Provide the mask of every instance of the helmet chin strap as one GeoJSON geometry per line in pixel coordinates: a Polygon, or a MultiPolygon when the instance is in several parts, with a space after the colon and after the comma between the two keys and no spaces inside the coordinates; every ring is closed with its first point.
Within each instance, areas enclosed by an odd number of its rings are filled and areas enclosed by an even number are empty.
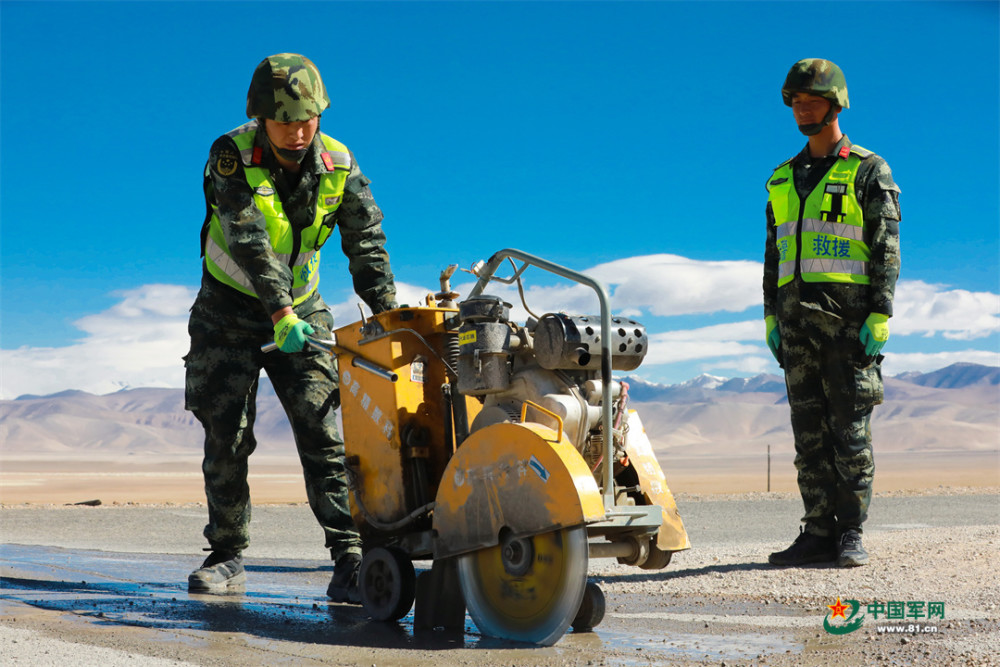
{"type": "Polygon", "coordinates": [[[278,147],[269,139],[273,151],[282,158],[296,163],[301,164],[308,152],[309,148],[297,149],[296,150],[286,149],[278,147]]]}
{"type": "Polygon", "coordinates": [[[798,128],[802,134],[809,136],[815,136],[831,123],[834,118],[837,111],[837,108],[835,104],[831,103],[830,107],[821,123],[814,123],[798,125],[798,128]]]}
{"type": "MultiPolygon", "coordinates": [[[[311,144],[302,149],[298,149],[294,150],[281,148],[275,145],[268,135],[268,141],[273,151],[282,158],[296,163],[297,164],[301,164],[305,158],[311,146],[311,144]]],[[[316,132],[319,133],[319,124],[318,122],[316,132]]],[[[261,124],[263,127],[263,123],[261,120],[261,124]]]]}

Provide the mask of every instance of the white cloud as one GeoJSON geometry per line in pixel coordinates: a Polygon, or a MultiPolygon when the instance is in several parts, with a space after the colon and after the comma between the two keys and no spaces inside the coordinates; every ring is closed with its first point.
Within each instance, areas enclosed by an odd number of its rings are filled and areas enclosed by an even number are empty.
{"type": "Polygon", "coordinates": [[[664,342],[679,341],[703,341],[707,342],[730,341],[756,341],[763,342],[765,329],[763,319],[759,320],[748,320],[708,326],[695,329],[668,331],[656,335],[656,339],[664,342]]]}
{"type": "MultiPolygon", "coordinates": [[[[583,269],[582,273],[602,283],[607,290],[613,314],[640,319],[643,315],[666,316],[723,312],[739,312],[761,304],[762,263],[748,261],[711,261],[695,260],[668,254],[656,254],[625,258],[583,269]]],[[[599,314],[599,299],[591,287],[561,279],[557,285],[537,285],[533,281],[551,283],[552,275],[536,267],[530,267],[523,275],[526,301],[534,313],[563,312],[578,314],[599,314]]],[[[484,292],[497,296],[512,304],[512,318],[519,322],[527,317],[516,288],[493,281],[484,292]]],[[[457,274],[455,290],[467,296],[475,282],[457,282],[464,274],[457,274]]],[[[503,264],[496,275],[507,278],[513,271],[509,264],[503,264]]]]}
{"type": "MultiPolygon", "coordinates": [[[[345,289],[342,293],[348,294],[343,301],[332,303],[327,297],[332,297],[333,294],[323,293],[335,321],[336,328],[361,320],[362,314],[359,304],[363,306],[364,318],[371,317],[371,311],[353,291],[345,289]]],[[[424,304],[426,295],[437,291],[401,282],[397,280],[395,284],[397,292],[397,301],[401,304],[415,305],[424,304]]]]}
{"type": "Polygon", "coordinates": [[[739,357],[761,353],[761,346],[748,345],[733,341],[689,340],[663,341],[658,336],[650,341],[650,348],[643,365],[665,364],[702,359],[717,359],[729,357],[739,357]]]}
{"type": "Polygon", "coordinates": [[[762,263],[749,261],[703,261],[667,254],[657,254],[621,259],[596,266],[585,272],[606,284],[615,285],[612,301],[618,308],[641,308],[657,316],[706,313],[725,311],[740,312],[762,303],[762,263]]]}
{"type": "Polygon", "coordinates": [[[930,336],[940,333],[945,339],[960,340],[970,340],[985,337],[1000,331],[1000,294],[985,292],[972,292],[960,289],[946,289],[946,286],[929,284],[921,281],[901,281],[897,287],[894,303],[894,315],[890,322],[890,329],[893,334],[906,335],[910,334],[930,336]]]}
{"type": "Polygon", "coordinates": [[[0,350],[0,366],[4,370],[0,382],[0,398],[10,399],[23,394],[43,395],[70,389],[77,389],[97,394],[109,393],[125,387],[183,387],[183,357],[188,348],[187,323],[188,310],[195,297],[195,290],[183,286],[165,285],[147,285],[134,289],[115,293],[122,301],[105,311],[82,318],[74,323],[88,335],[78,342],[64,347],[39,348],[23,347],[12,350],[0,350]]]}
{"type": "MultiPolygon", "coordinates": [[[[64,347],[23,347],[11,350],[0,350],[0,399],[12,399],[24,394],[45,395],[69,389],[76,389],[96,394],[105,394],[129,387],[165,387],[180,388],[184,386],[183,356],[189,349],[187,326],[190,307],[196,295],[197,289],[173,285],[146,285],[134,289],[114,293],[122,299],[108,310],[81,318],[74,323],[85,335],[80,341],[64,347]]],[[[358,297],[331,306],[339,326],[359,320],[358,297]]],[[[402,302],[421,303],[428,290],[398,282],[402,302]]]]}
{"type": "MultiPolygon", "coordinates": [[[[763,322],[759,317],[691,329],[667,330],[672,320],[659,317],[745,311],[760,305],[760,263],[750,262],[709,262],[662,254],[627,258],[602,264],[582,272],[601,281],[609,289],[614,314],[633,317],[646,324],[651,346],[642,368],[660,375],[700,362],[699,367],[717,371],[729,369],[741,374],[776,370],[763,341],[763,322]]],[[[121,301],[105,311],[81,318],[75,323],[84,334],[80,340],[64,347],[0,350],[0,398],[9,399],[22,394],[48,394],[72,388],[102,394],[128,386],[183,387],[184,372],[181,358],[188,350],[187,317],[196,290],[177,285],[148,285],[117,293],[121,301]]],[[[889,323],[893,336],[941,337],[954,340],[972,340],[995,335],[1000,329],[1000,295],[989,292],[973,292],[915,281],[902,281],[897,288],[895,315],[889,323]]],[[[527,305],[538,315],[560,311],[576,314],[598,314],[597,295],[588,287],[563,281],[553,285],[532,285],[536,268],[525,273],[527,305]]],[[[928,352],[888,355],[886,374],[934,370],[959,361],[1000,366],[1000,354],[997,349],[933,352],[934,341],[921,344],[928,352]]],[[[339,327],[359,320],[358,297],[346,290],[326,293],[327,298],[344,298],[330,306],[339,327]]],[[[485,290],[512,303],[511,320],[522,324],[528,316],[514,287],[495,283],[485,290]]],[[[397,282],[400,303],[421,304],[434,289],[397,282]]],[[[454,289],[466,297],[475,283],[461,272],[455,276],[454,289]]]]}
{"type": "Polygon", "coordinates": [[[722,360],[717,363],[703,365],[701,370],[708,372],[733,371],[732,375],[744,376],[748,375],[752,376],[764,373],[780,373],[775,364],[773,358],[768,351],[762,355],[734,357],[729,359],[722,360]]]}
{"type": "MultiPolygon", "coordinates": [[[[651,366],[703,361],[696,366],[703,372],[718,374],[729,371],[736,375],[754,375],[765,372],[775,373],[777,369],[772,356],[763,343],[764,328],[761,320],[745,320],[736,322],[685,330],[676,330],[650,334],[650,349],[642,367],[648,372],[657,372],[651,366]]],[[[674,381],[679,381],[686,378],[678,378],[674,381]]]]}
{"type": "Polygon", "coordinates": [[[762,345],[757,342],[763,339],[763,324],[750,320],[686,330],[679,330],[657,333],[649,333],[650,343],[649,352],[644,361],[644,365],[665,364],[702,359],[713,359],[716,366],[733,367],[743,362],[735,361],[762,353],[762,345]],[[744,344],[744,341],[753,341],[759,344],[752,345],[744,344]],[[727,358],[734,358],[727,362],[718,361],[727,358]]]}

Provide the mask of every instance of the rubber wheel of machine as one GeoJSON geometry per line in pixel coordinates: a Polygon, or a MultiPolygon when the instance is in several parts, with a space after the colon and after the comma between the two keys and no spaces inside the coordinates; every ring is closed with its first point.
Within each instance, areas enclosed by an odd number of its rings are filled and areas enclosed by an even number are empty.
{"type": "Polygon", "coordinates": [[[359,589],[362,605],[371,618],[378,621],[395,621],[406,615],[413,605],[415,597],[416,577],[412,562],[407,555],[398,549],[378,547],[369,551],[364,555],[359,574],[359,589]]]}
{"type": "Polygon", "coordinates": [[[580,632],[590,631],[595,627],[600,624],[605,615],[606,603],[604,593],[596,583],[588,581],[585,588],[583,599],[578,612],[572,623],[573,631],[580,632]]]}
{"type": "Polygon", "coordinates": [[[664,551],[655,546],[656,545],[651,543],[649,557],[639,566],[641,569],[652,570],[663,569],[670,563],[673,552],[668,551],[664,551]]]}
{"type": "Polygon", "coordinates": [[[458,559],[459,581],[470,616],[480,631],[485,635],[546,646],[554,644],[564,634],[578,613],[587,583],[588,545],[585,526],[579,526],[522,538],[505,538],[496,546],[462,555],[458,559]]]}

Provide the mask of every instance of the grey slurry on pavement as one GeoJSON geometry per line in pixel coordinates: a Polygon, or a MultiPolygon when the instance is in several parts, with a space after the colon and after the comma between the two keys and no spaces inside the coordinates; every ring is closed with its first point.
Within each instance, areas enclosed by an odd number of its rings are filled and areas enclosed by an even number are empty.
{"type": "MultiPolygon", "coordinates": [[[[255,640],[305,642],[342,646],[417,649],[510,647],[510,643],[481,636],[467,617],[464,634],[413,633],[412,611],[397,624],[372,623],[359,606],[329,604],[324,593],[333,569],[317,526],[307,505],[255,506],[247,565],[250,587],[231,596],[190,595],[186,590],[186,576],[202,560],[204,511],[203,506],[9,507],[0,509],[0,614],[9,614],[11,602],[69,614],[102,626],[129,626],[173,633],[173,641],[203,641],[217,633],[250,633],[255,640]]],[[[733,643],[733,636],[716,640],[701,634],[686,638],[674,630],[670,646],[662,643],[664,620],[617,617],[612,609],[596,633],[571,633],[557,644],[557,652],[587,648],[643,650],[647,658],[662,650],[677,658],[690,648],[691,656],[712,654],[722,660],[801,650],[788,634],[748,635],[733,643]]],[[[694,548],[766,542],[782,545],[797,533],[802,506],[798,499],[682,500],[677,503],[694,548]]],[[[871,533],[926,527],[997,524],[999,495],[876,497],[865,531],[871,533]]],[[[430,563],[416,563],[418,571],[430,563]]]]}

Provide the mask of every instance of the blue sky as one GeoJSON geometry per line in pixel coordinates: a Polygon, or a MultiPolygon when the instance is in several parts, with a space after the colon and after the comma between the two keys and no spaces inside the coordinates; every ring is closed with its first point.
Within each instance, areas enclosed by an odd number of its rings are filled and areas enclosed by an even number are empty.
{"type": "MultiPolygon", "coordinates": [[[[841,115],[841,128],[856,142],[886,157],[902,190],[902,269],[885,372],[930,371],[960,360],[1000,366],[1000,222],[998,104],[1000,14],[997,2],[96,2],[3,2],[0,21],[0,399],[72,388],[104,393],[125,386],[182,386],[187,312],[200,280],[198,235],[204,212],[200,174],[214,137],[244,122],[245,94],[253,69],[268,53],[303,52],[318,64],[334,100],[321,128],[353,149],[384,212],[390,257],[405,302],[436,288],[438,271],[451,262],[466,267],[503,247],[516,247],[593,275],[608,284],[615,309],[645,323],[653,344],[639,376],[673,384],[705,372],[727,377],[779,372],[762,341],[760,282],[764,240],[765,181],[772,168],[805,145],[779,92],[788,67],[803,56],[831,58],[846,72],[852,107],[841,115]]],[[[596,311],[596,303],[544,275],[529,272],[531,310],[596,311]]],[[[357,318],[343,256],[324,252],[322,292],[343,325],[357,318]]]]}

